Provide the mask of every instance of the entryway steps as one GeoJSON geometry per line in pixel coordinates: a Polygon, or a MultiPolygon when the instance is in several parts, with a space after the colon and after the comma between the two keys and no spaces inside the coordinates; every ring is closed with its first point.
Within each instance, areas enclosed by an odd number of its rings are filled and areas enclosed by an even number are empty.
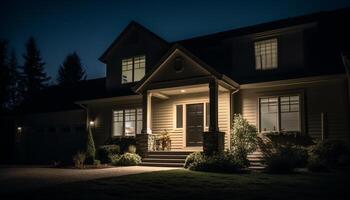
{"type": "MultiPolygon", "coordinates": [[[[186,157],[193,152],[187,151],[157,151],[153,152],[148,152],[148,153],[142,160],[141,166],[149,166],[170,167],[183,167],[185,163],[186,157]]],[[[248,155],[248,159],[250,163],[250,164],[249,168],[253,170],[261,170],[265,169],[266,166],[262,163],[263,158],[263,154],[261,152],[257,151],[248,155]]]]}
{"type": "Polygon", "coordinates": [[[264,170],[266,166],[264,165],[262,161],[263,161],[263,156],[262,152],[258,151],[254,152],[250,154],[249,153],[247,157],[250,163],[249,169],[254,170],[258,170],[256,171],[263,170],[264,170]]]}
{"type": "Polygon", "coordinates": [[[156,151],[154,152],[148,152],[148,153],[142,160],[141,166],[150,166],[169,167],[183,167],[187,156],[193,152],[191,151],[156,151]]]}

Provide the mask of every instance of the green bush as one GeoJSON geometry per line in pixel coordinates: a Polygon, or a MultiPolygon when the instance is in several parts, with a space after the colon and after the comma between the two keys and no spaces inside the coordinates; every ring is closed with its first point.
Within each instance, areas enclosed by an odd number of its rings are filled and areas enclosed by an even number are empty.
{"type": "Polygon", "coordinates": [[[77,152],[73,157],[74,166],[77,168],[82,168],[84,167],[84,163],[86,158],[86,154],[83,152],[77,152]]]}
{"type": "Polygon", "coordinates": [[[95,155],[96,151],[93,137],[91,128],[89,128],[88,131],[86,142],[86,164],[88,164],[92,165],[95,159],[95,155]]]}
{"type": "Polygon", "coordinates": [[[188,168],[195,163],[197,163],[201,161],[201,160],[205,158],[204,157],[203,153],[199,152],[194,152],[190,154],[186,157],[184,168],[188,168]]]}
{"type": "Polygon", "coordinates": [[[129,145],[128,149],[128,153],[132,153],[135,154],[136,152],[136,146],[134,145],[129,145]]]}
{"type": "Polygon", "coordinates": [[[329,169],[326,162],[323,160],[322,160],[316,156],[310,156],[308,160],[308,162],[307,167],[309,171],[314,172],[325,172],[329,171],[329,169]]]}
{"type": "Polygon", "coordinates": [[[138,154],[130,153],[125,153],[122,155],[117,159],[116,158],[113,162],[113,165],[120,166],[132,166],[139,165],[141,162],[141,158],[138,154]]]}
{"type": "Polygon", "coordinates": [[[101,162],[102,163],[112,163],[111,156],[118,154],[120,154],[120,147],[117,145],[102,145],[104,146],[100,146],[97,151],[97,157],[101,162]]]}
{"type": "Polygon", "coordinates": [[[191,170],[198,171],[217,172],[228,173],[241,172],[242,170],[245,166],[240,163],[232,152],[227,151],[223,153],[217,154],[210,156],[206,156],[203,154],[199,153],[195,153],[193,154],[188,156],[185,166],[191,170]]]}
{"type": "Polygon", "coordinates": [[[95,158],[93,165],[96,166],[102,165],[101,164],[100,160],[96,160],[95,158]]]}
{"type": "Polygon", "coordinates": [[[331,167],[337,167],[349,164],[346,161],[349,156],[349,150],[346,145],[338,141],[331,141],[327,140],[325,141],[320,141],[316,143],[316,145],[310,147],[309,150],[310,154],[314,157],[320,160],[328,166],[331,167]]]}
{"type": "Polygon", "coordinates": [[[267,154],[265,152],[264,156],[264,160],[267,167],[267,171],[273,173],[288,173],[292,172],[295,168],[300,167],[305,167],[307,163],[308,157],[308,155],[307,150],[295,145],[277,145],[272,151],[267,154]]]}
{"type": "Polygon", "coordinates": [[[231,133],[231,150],[235,154],[236,160],[238,159],[239,163],[240,161],[242,165],[248,165],[249,163],[247,156],[248,154],[253,152],[257,149],[258,141],[257,142],[258,137],[256,127],[248,123],[249,122],[245,119],[239,114],[235,114],[234,120],[231,133]]]}

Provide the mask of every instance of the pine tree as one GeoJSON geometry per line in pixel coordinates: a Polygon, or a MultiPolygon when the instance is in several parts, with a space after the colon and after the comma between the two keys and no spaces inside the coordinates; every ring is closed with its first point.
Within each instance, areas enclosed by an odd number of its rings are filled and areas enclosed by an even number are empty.
{"type": "Polygon", "coordinates": [[[59,84],[66,85],[75,83],[81,80],[85,80],[86,78],[85,70],[83,69],[80,58],[76,52],[73,53],[68,55],[67,56],[63,63],[60,67],[58,71],[58,76],[57,80],[59,84]]]}
{"type": "Polygon", "coordinates": [[[86,140],[86,163],[88,164],[92,164],[94,163],[96,151],[94,141],[92,132],[92,128],[90,127],[89,126],[86,140]]]}
{"type": "Polygon", "coordinates": [[[22,97],[21,93],[22,89],[20,88],[21,84],[21,80],[20,75],[18,70],[19,66],[18,66],[16,54],[14,50],[13,50],[10,55],[8,66],[9,66],[10,79],[9,84],[9,91],[8,106],[11,110],[12,109],[21,102],[22,97]]]}
{"type": "Polygon", "coordinates": [[[7,53],[8,41],[6,40],[0,40],[0,112],[6,110],[6,104],[9,93],[9,89],[10,75],[8,63],[8,51],[7,53]]]}
{"type": "Polygon", "coordinates": [[[50,79],[44,71],[44,67],[45,63],[43,62],[39,51],[35,41],[33,37],[30,37],[27,43],[26,44],[26,54],[22,56],[25,58],[25,63],[23,67],[24,79],[26,95],[30,96],[47,86],[47,83],[50,79]]]}

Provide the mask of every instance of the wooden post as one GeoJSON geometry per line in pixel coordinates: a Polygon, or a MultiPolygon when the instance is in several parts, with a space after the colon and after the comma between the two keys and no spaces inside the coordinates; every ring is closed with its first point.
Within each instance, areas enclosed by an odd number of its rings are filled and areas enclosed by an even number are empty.
{"type": "Polygon", "coordinates": [[[210,118],[209,131],[212,132],[217,132],[219,131],[218,126],[218,85],[217,80],[213,79],[209,81],[209,96],[210,114],[210,118]]]}

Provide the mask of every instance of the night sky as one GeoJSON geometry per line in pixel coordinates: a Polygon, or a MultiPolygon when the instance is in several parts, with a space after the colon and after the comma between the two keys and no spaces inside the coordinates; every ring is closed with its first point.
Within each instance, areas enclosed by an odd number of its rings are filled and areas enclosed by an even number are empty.
{"type": "Polygon", "coordinates": [[[349,0],[269,0],[214,1],[197,1],[183,0],[172,1],[130,0],[116,1],[62,0],[58,1],[40,0],[31,1],[27,0],[0,0],[0,38],[10,40],[10,48],[16,51],[20,64],[23,62],[22,55],[24,51],[24,44],[30,35],[35,36],[43,58],[46,63],[46,71],[56,81],[57,70],[67,54],[76,51],[80,56],[88,74],[88,79],[96,78],[105,76],[105,66],[97,59],[131,20],[135,20],[168,41],[178,40],[260,23],[316,12],[336,9],[350,6],[349,0]]]}

